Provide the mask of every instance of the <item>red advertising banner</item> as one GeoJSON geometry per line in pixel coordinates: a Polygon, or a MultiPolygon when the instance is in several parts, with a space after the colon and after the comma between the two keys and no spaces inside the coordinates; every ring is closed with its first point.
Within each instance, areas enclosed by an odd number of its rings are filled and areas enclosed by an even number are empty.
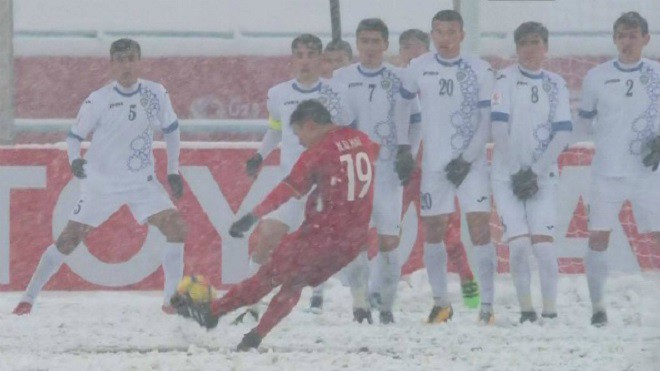
{"type": "MultiPolygon", "coordinates": [[[[248,239],[235,239],[228,236],[228,228],[231,222],[258,203],[275,185],[280,177],[276,155],[269,158],[258,178],[254,181],[244,173],[244,164],[254,150],[254,145],[243,143],[182,143],[181,171],[186,183],[184,195],[176,204],[189,226],[189,236],[185,245],[185,273],[200,273],[209,277],[215,286],[222,287],[242,280],[247,270],[248,252],[248,239]]],[[[62,230],[77,199],[79,182],[71,175],[64,144],[49,146],[21,146],[0,148],[0,290],[24,290],[42,254],[62,230]]],[[[160,249],[164,240],[157,228],[137,224],[126,207],[122,208],[104,224],[93,232],[67,260],[65,265],[49,282],[45,289],[62,290],[116,289],[159,289],[163,286],[160,266],[160,249]]],[[[582,258],[586,250],[589,165],[593,151],[587,147],[579,147],[562,154],[556,243],[560,258],[560,270],[565,273],[583,273],[582,258]]],[[[620,214],[621,226],[613,231],[609,253],[610,265],[615,269],[631,271],[660,269],[660,250],[649,235],[638,234],[629,204],[624,204],[620,214]]],[[[419,173],[405,192],[401,252],[409,258],[403,269],[406,274],[422,267],[423,227],[418,215],[419,173]]],[[[499,218],[494,210],[492,221],[493,240],[498,244],[499,272],[508,272],[508,249],[502,244],[499,218]]],[[[165,150],[159,147],[155,151],[159,180],[165,185],[165,150]]],[[[463,241],[470,255],[470,242],[463,227],[463,241]]]]}

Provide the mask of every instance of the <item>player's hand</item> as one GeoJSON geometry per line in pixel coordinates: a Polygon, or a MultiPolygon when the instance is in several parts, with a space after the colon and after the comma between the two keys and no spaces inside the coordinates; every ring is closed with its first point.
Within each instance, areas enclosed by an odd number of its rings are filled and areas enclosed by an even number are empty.
{"type": "Polygon", "coordinates": [[[528,169],[522,170],[522,169],[515,174],[511,176],[513,192],[520,200],[524,201],[532,197],[537,193],[539,189],[538,184],[538,177],[529,167],[528,169]]]}
{"type": "Polygon", "coordinates": [[[413,171],[415,167],[415,160],[412,155],[410,145],[399,145],[397,151],[395,163],[395,170],[398,175],[399,179],[404,186],[408,184],[410,180],[413,171]]]}
{"type": "Polygon", "coordinates": [[[183,183],[182,178],[180,174],[169,174],[167,179],[170,186],[171,191],[172,195],[175,199],[179,199],[182,196],[183,192],[183,183]]]}
{"type": "Polygon", "coordinates": [[[643,164],[648,167],[652,167],[652,170],[655,171],[657,170],[660,163],[660,135],[648,144],[651,152],[643,158],[643,164]]]}
{"type": "Polygon", "coordinates": [[[462,183],[468,174],[471,168],[471,163],[463,159],[462,154],[459,157],[450,161],[445,168],[447,179],[451,182],[458,188],[462,183]]]}
{"type": "Polygon", "coordinates": [[[73,160],[71,163],[71,170],[74,176],[80,179],[85,179],[86,177],[86,173],[84,167],[84,166],[87,162],[85,159],[80,158],[73,160]]]}
{"type": "Polygon", "coordinates": [[[241,238],[244,236],[244,232],[248,231],[257,221],[258,219],[254,214],[248,213],[237,221],[232,224],[229,231],[230,236],[237,238],[241,238]]]}
{"type": "Polygon", "coordinates": [[[255,153],[251,158],[246,161],[246,172],[249,176],[254,177],[256,176],[259,170],[260,166],[263,161],[262,157],[259,153],[255,153]]]}

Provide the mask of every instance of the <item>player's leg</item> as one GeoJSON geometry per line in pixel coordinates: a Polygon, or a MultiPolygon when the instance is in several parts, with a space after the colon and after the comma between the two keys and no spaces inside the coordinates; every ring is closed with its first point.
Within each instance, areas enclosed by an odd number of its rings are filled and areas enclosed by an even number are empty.
{"type": "Polygon", "coordinates": [[[461,240],[461,213],[457,198],[455,198],[455,212],[450,215],[449,223],[447,229],[444,239],[448,255],[449,262],[453,263],[457,270],[461,281],[461,289],[463,297],[464,305],[470,308],[477,308],[480,302],[479,293],[479,288],[469,264],[465,247],[461,240]]]}
{"type": "Polygon", "coordinates": [[[324,292],[325,286],[325,282],[318,285],[313,288],[312,295],[310,301],[310,310],[312,313],[319,314],[323,311],[324,292]]]}
{"type": "Polygon", "coordinates": [[[589,247],[584,259],[585,268],[592,306],[593,313],[591,321],[595,326],[601,326],[607,324],[607,318],[604,300],[604,290],[608,273],[607,256],[606,252],[608,248],[611,230],[615,223],[619,223],[618,216],[621,206],[628,192],[625,188],[625,183],[620,179],[601,176],[597,174],[592,174],[591,191],[591,199],[589,207],[589,247]]]}
{"type": "Polygon", "coordinates": [[[555,318],[557,315],[556,304],[559,268],[556,249],[554,245],[554,233],[556,221],[556,182],[552,182],[544,184],[539,184],[540,188],[536,195],[526,202],[526,213],[531,235],[531,241],[539,270],[539,274],[543,301],[542,317],[549,318],[555,318]]]}
{"type": "Polygon", "coordinates": [[[342,271],[342,273],[350,289],[352,297],[354,320],[359,323],[361,323],[366,320],[370,325],[373,322],[368,301],[369,262],[367,252],[367,248],[365,245],[362,250],[342,271]]]}
{"type": "Polygon", "coordinates": [[[511,186],[511,182],[503,181],[493,180],[493,193],[504,232],[504,238],[508,240],[510,273],[515,286],[521,313],[520,322],[536,320],[536,313],[532,305],[531,288],[531,278],[530,257],[532,248],[524,203],[517,198],[513,193],[511,186]]]}
{"type": "Polygon", "coordinates": [[[497,259],[495,246],[491,241],[490,229],[491,203],[488,169],[485,163],[475,164],[475,165],[459,188],[458,195],[462,209],[466,214],[467,225],[473,247],[472,251],[477,268],[477,275],[481,291],[481,306],[479,320],[481,324],[492,324],[494,320],[493,308],[495,287],[494,282],[497,264],[497,259]]]}

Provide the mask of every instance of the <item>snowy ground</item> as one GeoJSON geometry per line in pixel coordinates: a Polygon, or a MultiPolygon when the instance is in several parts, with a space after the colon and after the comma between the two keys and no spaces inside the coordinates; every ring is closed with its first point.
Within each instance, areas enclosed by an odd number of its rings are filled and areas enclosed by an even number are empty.
{"type": "Polygon", "coordinates": [[[207,332],[191,322],[161,313],[159,292],[45,292],[29,317],[16,317],[9,314],[19,298],[19,293],[0,293],[0,370],[315,370],[581,370],[660,370],[660,273],[637,275],[613,275],[608,284],[609,327],[600,329],[589,326],[590,306],[584,276],[561,276],[558,319],[550,322],[519,325],[515,296],[509,275],[498,276],[495,326],[486,328],[475,325],[476,311],[464,308],[459,302],[458,277],[451,276],[450,289],[456,302],[454,321],[445,325],[429,325],[422,323],[431,307],[430,290],[423,270],[401,284],[394,325],[358,325],[351,322],[350,295],[335,279],[328,284],[325,311],[320,316],[305,312],[311,291],[305,291],[299,305],[264,341],[260,350],[247,353],[234,352],[234,347],[253,324],[229,325],[234,316],[223,319],[217,329],[207,332]]]}

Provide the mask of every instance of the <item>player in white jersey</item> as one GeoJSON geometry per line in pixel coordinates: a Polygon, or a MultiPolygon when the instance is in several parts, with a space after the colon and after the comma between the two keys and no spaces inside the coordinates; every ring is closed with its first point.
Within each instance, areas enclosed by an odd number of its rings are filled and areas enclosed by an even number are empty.
{"type": "MultiPolygon", "coordinates": [[[[379,253],[376,258],[377,276],[374,282],[381,294],[381,301],[379,307],[381,324],[393,323],[392,309],[400,276],[401,266],[399,259],[399,252],[395,250],[399,243],[403,190],[402,183],[407,183],[414,166],[414,160],[411,153],[409,141],[410,116],[406,120],[396,121],[395,116],[396,101],[403,99],[399,93],[401,84],[401,69],[382,62],[388,46],[389,31],[386,25],[380,18],[363,19],[358,25],[356,32],[356,44],[359,54],[359,62],[335,71],[333,76],[335,80],[348,86],[348,94],[351,110],[356,116],[357,129],[369,135],[370,139],[380,146],[379,155],[375,165],[374,204],[372,215],[372,222],[377,228],[379,253]]],[[[367,301],[368,267],[368,259],[366,250],[344,270],[353,294],[353,305],[354,319],[360,323],[365,319],[371,323],[371,315],[367,301]]],[[[413,120],[415,124],[419,115],[414,115],[413,120]]]]}
{"type": "MultiPolygon", "coordinates": [[[[246,170],[249,175],[255,176],[260,168],[261,163],[277,146],[281,141],[280,158],[280,167],[282,176],[288,174],[304,149],[289,124],[291,114],[300,102],[311,99],[317,99],[329,110],[335,123],[342,125],[349,125],[354,121],[348,107],[345,87],[320,77],[322,64],[321,60],[322,42],[316,35],[302,34],[294,39],[291,45],[292,55],[292,62],[295,78],[289,81],[281,83],[269,89],[267,104],[270,125],[263,139],[261,147],[246,163],[246,170]]],[[[252,254],[250,258],[251,274],[255,274],[260,265],[267,261],[271,252],[280,242],[285,235],[298,229],[304,218],[305,198],[290,200],[275,211],[265,216],[256,228],[257,239],[251,248],[252,254]]],[[[251,307],[246,313],[250,313],[253,317],[257,317],[256,307],[251,307]]],[[[245,312],[237,320],[242,322],[245,312]]]]}
{"type": "Polygon", "coordinates": [[[179,150],[179,137],[178,122],[166,90],[161,84],[137,78],[140,72],[141,54],[139,43],[129,39],[120,39],[112,43],[110,50],[112,73],[115,81],[92,93],[84,102],[79,112],[76,124],[72,127],[67,139],[69,160],[73,174],[81,180],[81,195],[69,218],[68,223],[54,244],[49,246],[44,253],[23,297],[13,313],[21,315],[29,313],[36,297],[51,276],[57,272],[67,257],[93,229],[99,226],[124,204],[128,205],[136,220],[156,226],[166,236],[162,259],[165,281],[163,310],[167,313],[175,313],[169,302],[183,274],[183,247],[187,231],[184,221],[155,176],[152,146],[154,129],[162,130],[167,144],[168,179],[174,199],[182,196],[183,184],[178,172],[179,150]],[[93,132],[93,138],[84,159],[80,155],[80,143],[93,132]]]}
{"type": "Polygon", "coordinates": [[[548,29],[538,22],[527,22],[520,25],[513,33],[519,62],[504,69],[498,73],[492,99],[492,132],[495,143],[491,176],[493,187],[493,192],[510,251],[510,268],[516,289],[521,311],[520,323],[538,319],[531,300],[529,255],[534,254],[538,263],[543,301],[542,317],[555,318],[558,272],[557,254],[553,243],[556,214],[556,190],[558,174],[557,158],[570,142],[572,131],[572,124],[569,103],[569,96],[565,81],[559,75],[543,70],[541,66],[548,50],[548,29]]]}
{"type": "MultiPolygon", "coordinates": [[[[480,302],[478,285],[474,278],[473,273],[469,264],[464,244],[461,239],[461,213],[458,207],[450,216],[446,232],[444,237],[444,241],[449,261],[453,263],[457,270],[460,278],[462,295],[464,304],[470,308],[475,308],[479,307],[480,302]]],[[[430,50],[430,43],[429,34],[418,29],[408,29],[401,33],[399,39],[399,51],[398,62],[400,67],[407,67],[411,60],[429,52],[430,50]]],[[[413,156],[417,157],[418,150],[421,143],[421,125],[411,125],[410,144],[411,144],[413,156]]],[[[419,113],[419,107],[415,108],[419,113]]]]}
{"type": "Polygon", "coordinates": [[[652,232],[657,244],[660,244],[660,173],[657,169],[660,158],[660,63],[642,57],[642,50],[650,41],[647,21],[636,12],[626,12],[614,22],[613,39],[618,51],[618,57],[597,66],[590,70],[584,80],[579,112],[581,124],[589,126],[595,146],[595,153],[592,163],[591,197],[589,219],[589,249],[584,260],[593,308],[592,325],[601,326],[607,323],[603,294],[607,273],[606,253],[612,228],[617,222],[622,202],[627,199],[632,202],[638,228],[642,232],[652,232]]]}
{"type": "MultiPolygon", "coordinates": [[[[325,47],[322,57],[322,66],[321,77],[328,79],[332,79],[334,71],[350,64],[353,58],[353,52],[349,43],[343,40],[331,40],[325,47]]],[[[324,297],[324,290],[325,282],[313,288],[309,311],[312,313],[318,314],[322,313],[324,297]]]]}
{"type": "Polygon", "coordinates": [[[490,98],[494,77],[493,72],[488,63],[480,59],[462,55],[460,48],[464,36],[462,16],[453,10],[442,10],[433,17],[431,36],[438,53],[428,53],[412,61],[406,71],[401,92],[404,97],[413,98],[419,92],[421,102],[423,150],[421,193],[422,214],[426,228],[426,236],[424,258],[434,297],[434,306],[427,320],[432,323],[440,323],[451,319],[453,312],[447,291],[447,252],[443,242],[450,215],[455,211],[454,198],[457,194],[466,214],[479,272],[478,276],[482,290],[482,304],[480,320],[489,324],[492,318],[492,311],[496,257],[489,230],[490,203],[485,145],[489,137],[490,98]]]}

